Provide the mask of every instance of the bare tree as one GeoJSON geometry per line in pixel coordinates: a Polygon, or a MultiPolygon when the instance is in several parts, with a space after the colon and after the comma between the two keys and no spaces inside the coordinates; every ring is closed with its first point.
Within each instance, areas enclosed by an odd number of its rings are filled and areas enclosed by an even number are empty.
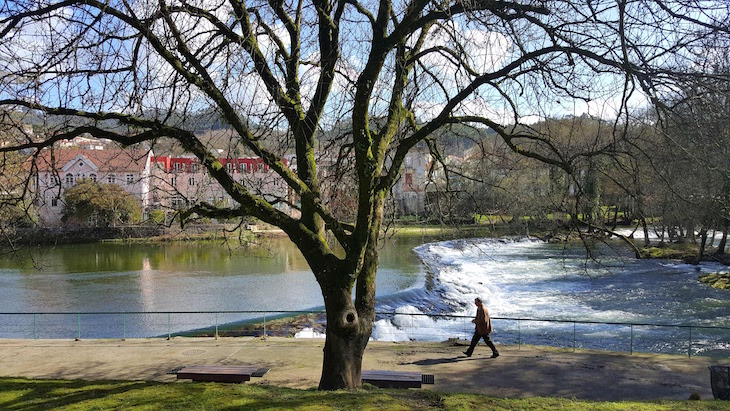
{"type": "Polygon", "coordinates": [[[708,231],[721,229],[722,235],[716,254],[721,257],[724,253],[730,216],[728,201],[730,196],[730,153],[728,146],[730,142],[730,126],[727,115],[730,104],[730,86],[724,78],[730,74],[730,59],[727,54],[727,43],[717,38],[705,40],[704,52],[697,56],[695,64],[718,77],[710,76],[702,81],[692,80],[682,84],[680,89],[668,100],[672,105],[662,124],[661,135],[665,142],[664,147],[662,172],[672,186],[673,207],[666,207],[671,210],[674,224],[691,241],[696,241],[695,231],[700,235],[700,246],[697,262],[702,260],[707,245],[708,231]]]}
{"type": "Polygon", "coordinates": [[[37,151],[84,133],[128,146],[171,139],[196,158],[237,205],[221,209],[205,202],[194,203],[186,213],[221,218],[252,216],[281,228],[301,250],[322,289],[327,315],[327,330],[320,389],[359,387],[362,357],[373,326],[378,245],[387,193],[397,180],[408,151],[446,125],[463,122],[492,128],[512,151],[573,173],[575,164],[597,153],[611,153],[615,140],[588,147],[559,144],[525,124],[558,113],[613,105],[617,115],[671,87],[678,77],[704,75],[677,69],[703,36],[728,36],[728,4],[723,1],[665,0],[526,1],[464,0],[435,2],[420,0],[393,1],[167,0],[9,0],[0,5],[0,108],[44,116],[44,132],[7,140],[0,151],[37,151]],[[231,176],[186,120],[210,106],[233,131],[231,145],[243,147],[261,158],[297,196],[300,213],[292,215],[277,209],[273,200],[252,192],[231,176]],[[351,158],[356,206],[353,220],[341,222],[328,206],[318,173],[318,130],[329,130],[345,118],[348,125],[340,158],[351,158]],[[287,166],[281,159],[287,154],[296,154],[296,167],[287,166]],[[345,254],[335,254],[333,241],[343,248],[345,254]]]}

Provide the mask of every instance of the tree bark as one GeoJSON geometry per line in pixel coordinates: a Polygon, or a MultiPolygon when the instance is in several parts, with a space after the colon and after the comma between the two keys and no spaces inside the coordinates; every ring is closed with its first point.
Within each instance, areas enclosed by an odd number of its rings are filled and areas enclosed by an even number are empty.
{"type": "Polygon", "coordinates": [[[703,227],[700,231],[701,243],[700,241],[699,253],[698,255],[696,264],[699,264],[702,260],[704,258],[704,254],[707,241],[707,229],[703,227]]]}
{"type": "Polygon", "coordinates": [[[728,228],[730,225],[730,219],[724,218],[723,220],[724,224],[722,232],[722,236],[715,253],[717,255],[723,255],[725,252],[726,245],[728,232],[728,228]]]}
{"type": "Polygon", "coordinates": [[[645,247],[649,247],[651,245],[649,237],[649,232],[648,225],[644,216],[642,215],[640,220],[641,222],[642,227],[644,236],[644,245],[645,247]]]}
{"type": "Polygon", "coordinates": [[[361,370],[363,354],[372,332],[373,318],[368,315],[360,315],[355,308],[352,299],[351,292],[347,290],[336,291],[330,290],[325,293],[325,301],[327,320],[322,372],[319,386],[319,390],[332,390],[348,388],[357,388],[361,386],[361,370]]]}

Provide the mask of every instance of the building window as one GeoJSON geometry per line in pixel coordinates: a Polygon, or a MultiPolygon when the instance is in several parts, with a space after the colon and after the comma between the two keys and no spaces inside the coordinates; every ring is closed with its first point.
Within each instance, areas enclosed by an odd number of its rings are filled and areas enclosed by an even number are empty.
{"type": "Polygon", "coordinates": [[[71,174],[67,174],[65,177],[65,183],[67,187],[70,187],[74,185],[74,176],[71,174]]]}
{"type": "Polygon", "coordinates": [[[412,185],[412,174],[410,173],[406,173],[405,176],[405,184],[410,185],[412,185]]]}
{"type": "Polygon", "coordinates": [[[171,177],[170,181],[170,185],[174,187],[176,183],[176,179],[175,177],[171,177]]]}
{"type": "Polygon", "coordinates": [[[134,184],[134,174],[126,174],[126,184],[129,185],[134,184]]]}
{"type": "Polygon", "coordinates": [[[57,207],[58,205],[58,199],[57,197],[53,197],[51,200],[51,206],[53,207],[57,207]]]}
{"type": "Polygon", "coordinates": [[[195,179],[194,177],[190,177],[189,180],[189,185],[191,186],[195,186],[195,179]]]}
{"type": "Polygon", "coordinates": [[[115,174],[111,174],[107,175],[107,183],[111,184],[115,184],[116,182],[116,178],[115,174]]]}
{"type": "Polygon", "coordinates": [[[191,167],[193,172],[197,172],[199,167],[199,164],[195,163],[193,163],[191,167]]]}
{"type": "Polygon", "coordinates": [[[174,197],[171,201],[172,208],[177,209],[183,208],[185,204],[185,200],[182,198],[178,197],[174,197]]]}
{"type": "Polygon", "coordinates": [[[230,163],[226,163],[226,169],[228,173],[231,173],[233,170],[233,164],[229,162],[230,163]]]}
{"type": "Polygon", "coordinates": [[[97,181],[97,175],[95,174],[90,174],[89,177],[90,181],[94,183],[98,182],[97,181]]]}
{"type": "Polygon", "coordinates": [[[81,160],[78,164],[79,168],[81,168],[85,165],[84,164],[81,160]]]}
{"type": "Polygon", "coordinates": [[[175,171],[179,171],[181,170],[182,164],[179,162],[175,162],[173,167],[175,171]]]}
{"type": "Polygon", "coordinates": [[[261,172],[262,172],[264,168],[264,164],[263,163],[259,163],[258,166],[258,171],[261,172]]]}
{"type": "Polygon", "coordinates": [[[406,156],[405,160],[407,168],[408,167],[412,166],[411,165],[411,158],[410,156],[406,156]]]}

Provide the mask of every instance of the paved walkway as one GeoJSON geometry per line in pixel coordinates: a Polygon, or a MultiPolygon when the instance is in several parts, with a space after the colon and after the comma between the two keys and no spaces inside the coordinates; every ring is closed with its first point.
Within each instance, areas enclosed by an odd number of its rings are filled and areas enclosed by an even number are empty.
{"type": "MultiPolygon", "coordinates": [[[[489,349],[480,345],[470,359],[461,354],[466,347],[445,343],[401,343],[371,342],[366,349],[363,369],[410,370],[435,375],[435,384],[423,388],[437,391],[479,393],[507,397],[554,396],[601,400],[625,400],[686,399],[695,391],[704,399],[712,399],[708,365],[727,364],[730,360],[651,354],[634,354],[542,348],[506,346],[500,348],[501,357],[491,360],[489,349]]],[[[14,340],[0,339],[0,376],[17,376],[37,378],[101,380],[105,379],[175,381],[175,376],[166,373],[174,368],[186,365],[220,364],[233,365],[253,365],[272,368],[263,378],[256,378],[250,383],[299,388],[317,387],[321,369],[323,340],[296,339],[271,337],[266,340],[250,337],[239,338],[194,338],[111,340],[14,340]]]]}

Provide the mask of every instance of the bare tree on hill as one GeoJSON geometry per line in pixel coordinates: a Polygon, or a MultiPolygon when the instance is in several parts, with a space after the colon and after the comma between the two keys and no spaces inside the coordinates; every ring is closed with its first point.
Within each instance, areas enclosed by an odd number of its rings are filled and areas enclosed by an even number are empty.
{"type": "Polygon", "coordinates": [[[186,214],[229,218],[252,216],[282,229],[302,252],[321,287],[328,317],[320,389],[359,387],[362,358],[373,326],[378,245],[386,199],[411,149],[447,125],[460,123],[491,127],[512,151],[571,173],[577,164],[592,156],[612,153],[627,136],[616,129],[613,138],[592,146],[560,145],[528,124],[537,119],[598,106],[613,106],[617,115],[656,97],[680,78],[701,78],[706,74],[682,64],[708,35],[728,37],[728,4],[723,1],[664,0],[526,1],[256,0],[9,0],[0,5],[0,111],[33,113],[47,119],[44,133],[24,134],[3,141],[0,152],[35,152],[85,133],[129,146],[170,138],[195,157],[237,205],[226,209],[203,202],[191,205],[186,214]],[[297,197],[300,214],[292,216],[275,207],[276,202],[246,190],[225,168],[198,137],[185,118],[212,106],[232,131],[231,146],[241,145],[263,159],[297,197]],[[341,150],[327,154],[326,162],[338,157],[355,185],[353,218],[343,222],[329,209],[319,176],[317,132],[343,122],[352,125],[341,134],[341,150]],[[285,165],[281,157],[288,152],[296,154],[296,168],[285,165]],[[271,143],[266,128],[280,141],[271,143]],[[336,255],[335,244],[345,251],[336,255]]]}

